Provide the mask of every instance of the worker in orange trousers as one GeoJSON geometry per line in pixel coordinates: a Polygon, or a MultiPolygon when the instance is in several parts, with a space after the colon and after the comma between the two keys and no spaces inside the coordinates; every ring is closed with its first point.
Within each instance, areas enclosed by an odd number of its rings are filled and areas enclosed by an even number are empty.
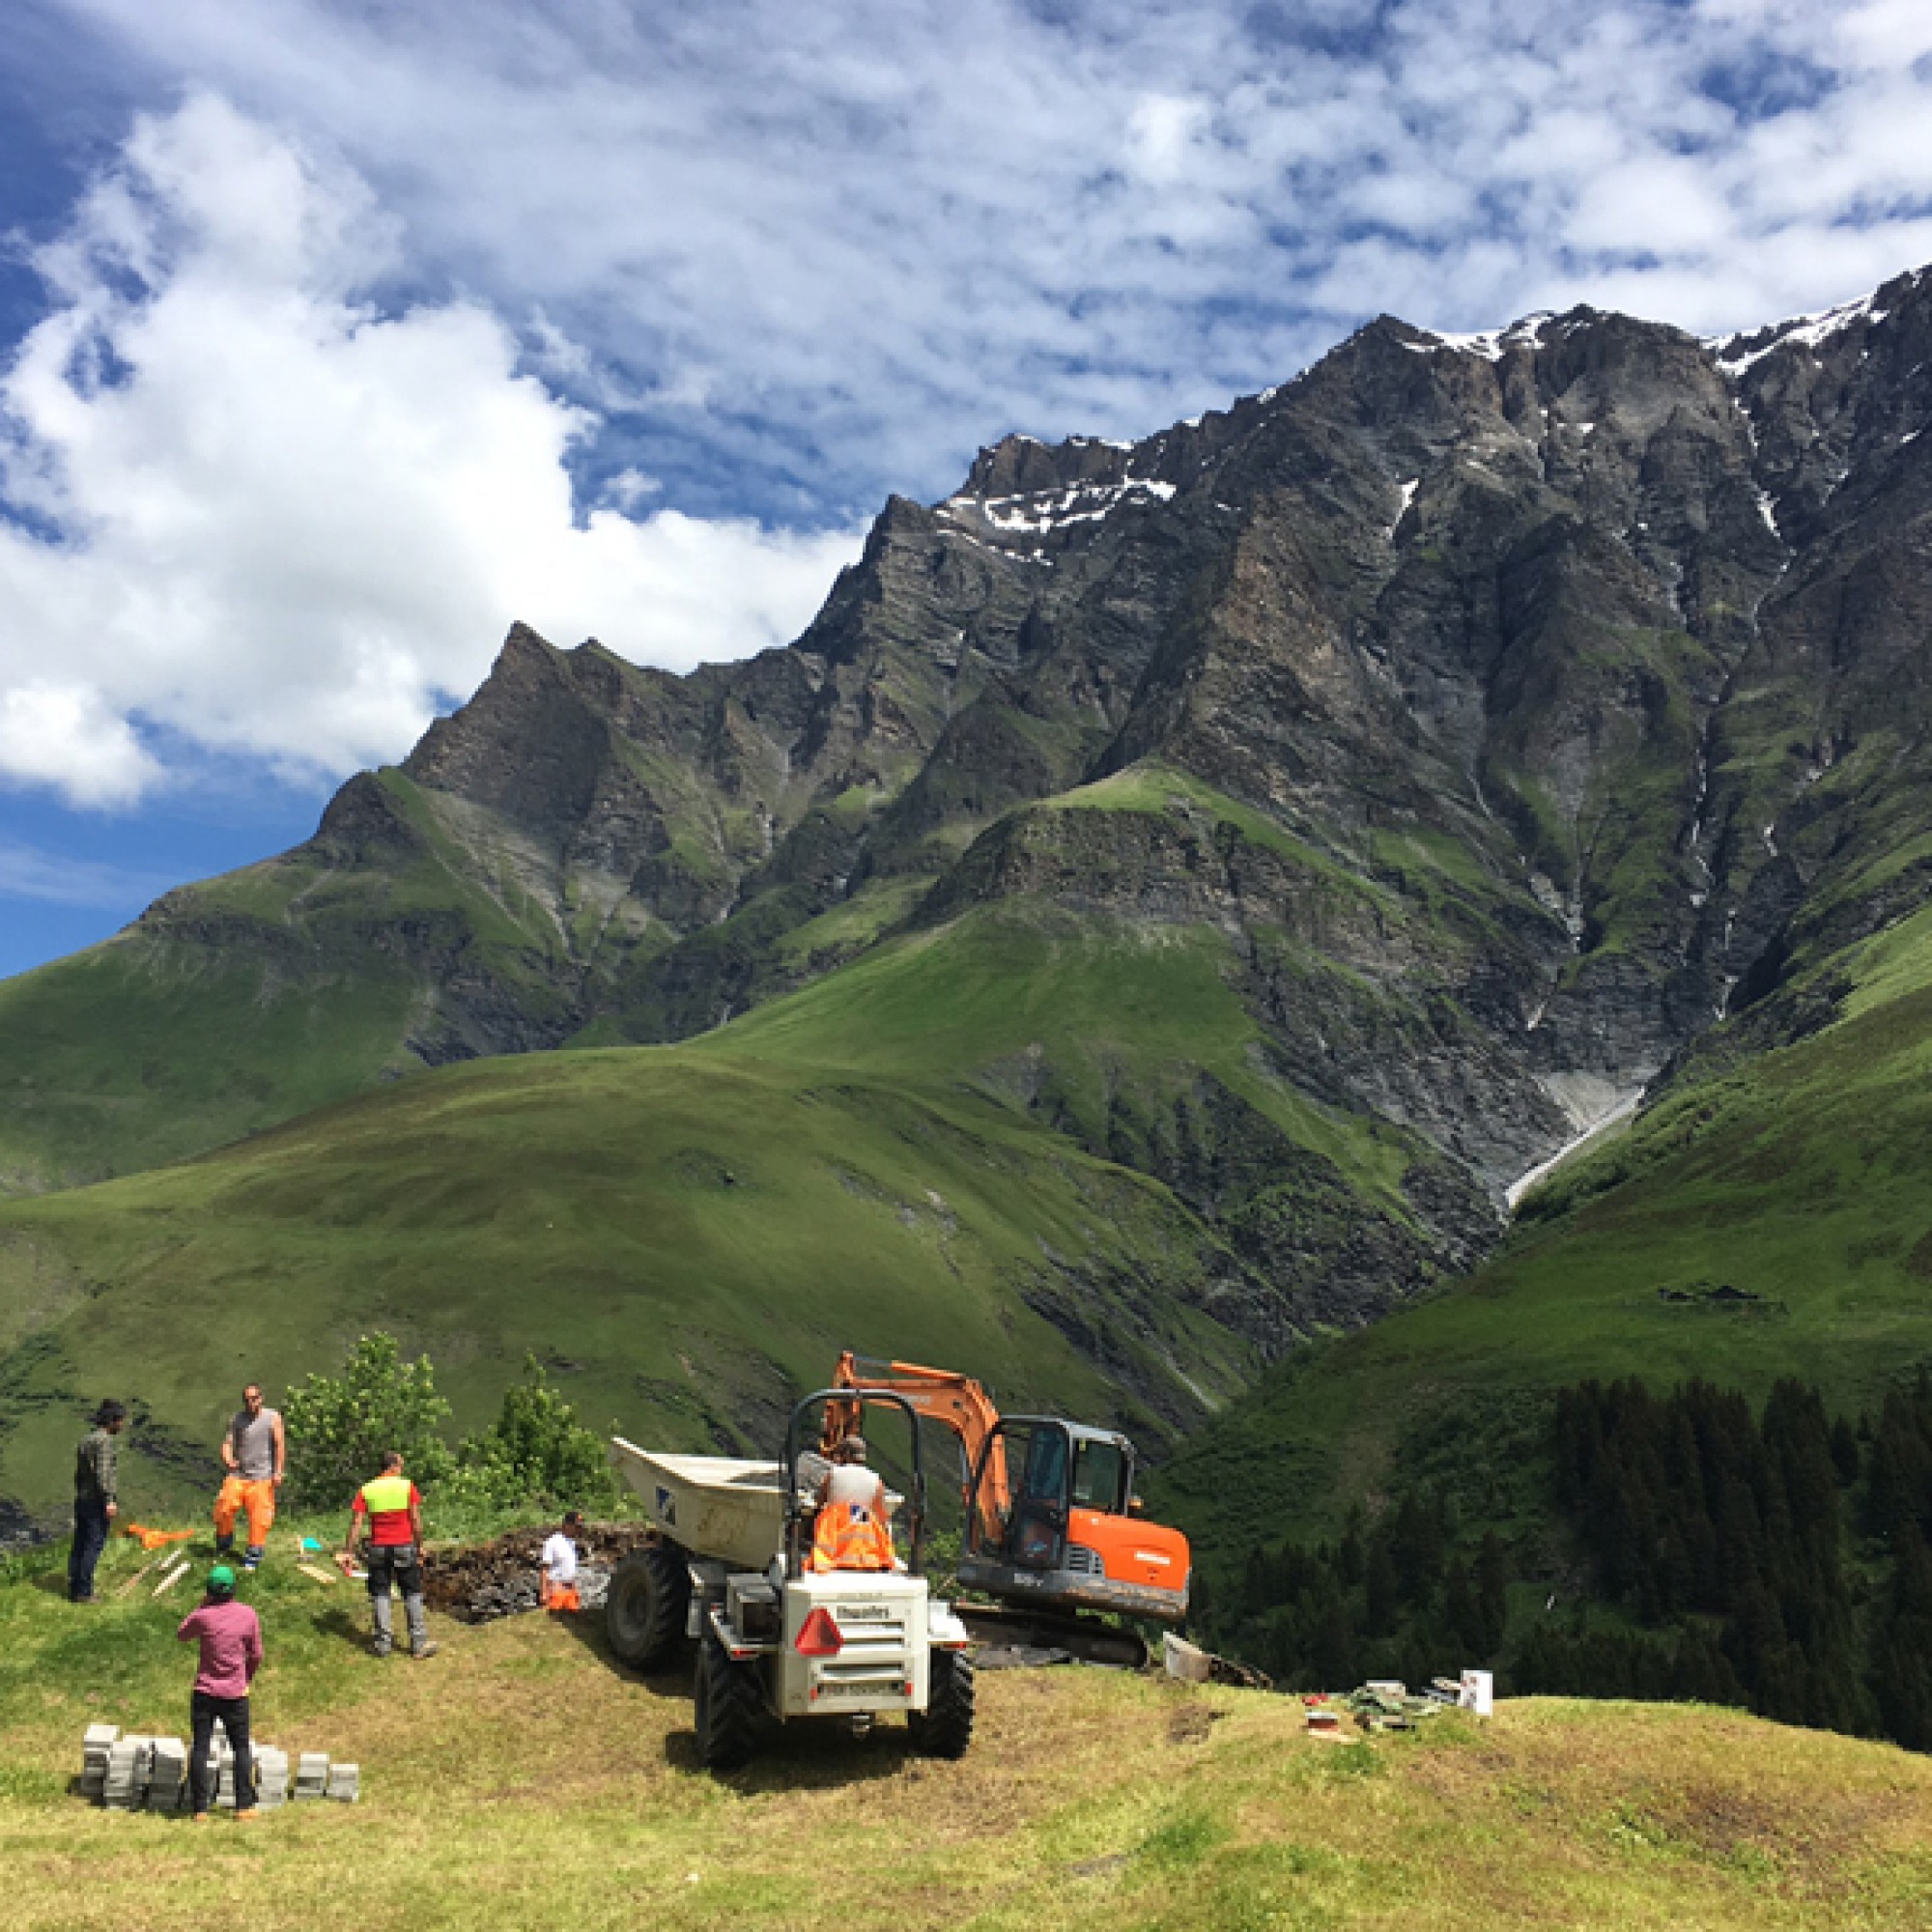
{"type": "Polygon", "coordinates": [[[283,1420],[280,1412],[265,1406],[261,1387],[251,1382],[242,1393],[243,1407],[233,1416],[219,1449],[227,1474],[213,1510],[218,1554],[226,1555],[232,1548],[237,1519],[245,1513],[248,1532],[242,1567],[250,1572],[260,1566],[276,1511],[277,1492],[284,1479],[286,1447],[283,1420]]]}
{"type": "Polygon", "coordinates": [[[576,1611],[582,1607],[577,1581],[579,1556],[574,1538],[583,1525],[581,1512],[571,1510],[563,1518],[561,1527],[547,1540],[542,1550],[543,1571],[540,1588],[540,1601],[543,1607],[554,1614],[576,1611]]]}

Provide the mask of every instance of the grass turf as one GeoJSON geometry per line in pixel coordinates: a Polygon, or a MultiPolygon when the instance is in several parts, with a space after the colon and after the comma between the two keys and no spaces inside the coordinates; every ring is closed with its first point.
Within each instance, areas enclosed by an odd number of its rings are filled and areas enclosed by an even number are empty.
{"type": "MultiPolygon", "coordinates": [[[[1416,1734],[1335,1746],[1305,1737],[1293,1700],[1082,1669],[981,1675],[974,1748],[958,1765],[914,1758],[896,1725],[860,1741],[835,1728],[794,1727],[747,1772],[722,1780],[696,1769],[684,1678],[637,1679],[611,1666],[593,1616],[564,1624],[529,1615],[471,1631],[436,1619],[439,1658],[380,1663],[360,1650],[361,1593],[309,1584],[278,1559],[244,1587],[264,1615],[269,1660],[253,1699],[258,1736],[360,1763],[364,1804],[292,1807],[247,1828],[96,1811],[70,1792],[87,1722],[181,1732],[191,1670],[171,1631],[192,1600],[136,1597],[79,1612],[51,1590],[61,1552],[48,1549],[0,1571],[1,1926],[190,1928],[232,1914],[320,1928],[574,1926],[969,1927],[1032,1932],[1121,1926],[1879,1928],[1924,1922],[1932,1908],[1932,1765],[1886,1747],[1800,1732],[1715,1710],[1534,1700],[1504,1704],[1492,1721],[1445,1717],[1416,1734]]],[[[108,1558],[109,1584],[139,1559],[124,1547],[108,1558]]]]}

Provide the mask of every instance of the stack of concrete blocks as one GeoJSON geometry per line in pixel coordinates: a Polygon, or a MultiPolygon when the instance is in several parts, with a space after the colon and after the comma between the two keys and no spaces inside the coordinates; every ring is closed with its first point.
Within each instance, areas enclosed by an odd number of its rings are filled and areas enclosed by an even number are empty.
{"type": "Polygon", "coordinates": [[[154,1740],[146,1804],[151,1811],[171,1814],[183,1809],[187,1802],[187,1747],[179,1738],[160,1737],[154,1740]]]}
{"type": "Polygon", "coordinates": [[[264,1810],[278,1808],[287,1801],[289,1781],[289,1753],[275,1747],[265,1745],[254,1747],[257,1804],[264,1810]]]}
{"type": "Polygon", "coordinates": [[[152,1766],[153,1739],[140,1735],[128,1735],[118,1740],[109,1749],[101,1798],[104,1808],[129,1811],[140,1808],[146,1794],[152,1766]]]}
{"type": "Polygon", "coordinates": [[[118,1726],[99,1723],[88,1726],[83,1741],[83,1766],[80,1782],[81,1796],[97,1802],[103,1796],[110,1752],[120,1736],[118,1726]]]}
{"type": "MultiPolygon", "coordinates": [[[[84,1737],[80,1795],[113,1809],[147,1809],[167,1814],[185,1810],[190,1803],[188,1777],[189,1747],[177,1737],[123,1736],[115,1725],[90,1725],[84,1737]]],[[[327,1752],[303,1752],[292,1766],[290,1753],[272,1745],[253,1746],[257,1805],[263,1809],[278,1808],[291,1800],[359,1802],[359,1766],[354,1763],[332,1763],[327,1752]]],[[[232,1811],[236,1806],[233,1750],[219,1732],[211,1745],[211,1769],[214,1777],[214,1806],[232,1811]]]]}
{"type": "Polygon", "coordinates": [[[304,1752],[299,1755],[292,1799],[298,1802],[323,1799],[327,1796],[329,1771],[329,1758],[325,1752],[304,1752]]]}

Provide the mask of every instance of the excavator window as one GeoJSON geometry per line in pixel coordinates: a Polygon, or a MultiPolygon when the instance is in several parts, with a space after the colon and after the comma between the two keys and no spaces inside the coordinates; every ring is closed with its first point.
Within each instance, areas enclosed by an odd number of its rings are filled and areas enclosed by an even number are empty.
{"type": "MultiPolygon", "coordinates": [[[[993,1440],[1003,1446],[1004,1465],[1012,1484],[1000,1540],[1005,1559],[1021,1567],[1049,1570],[1059,1568],[1066,1517],[1070,1445],[1065,1431],[1056,1424],[1028,1419],[999,1423],[993,1440]]],[[[990,1458],[981,1457],[981,1481],[985,1481],[990,1458]]]]}
{"type": "Polygon", "coordinates": [[[1087,1440],[1080,1443],[1075,1453],[1072,1496],[1073,1506],[1114,1515],[1123,1514],[1128,1472],[1126,1459],[1119,1445],[1109,1442],[1087,1440]]]}

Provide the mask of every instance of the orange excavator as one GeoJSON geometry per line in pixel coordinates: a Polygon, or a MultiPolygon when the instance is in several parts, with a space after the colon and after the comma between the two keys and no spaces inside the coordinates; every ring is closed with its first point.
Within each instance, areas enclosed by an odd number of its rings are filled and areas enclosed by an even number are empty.
{"type": "MultiPolygon", "coordinates": [[[[840,1355],[831,1387],[889,1391],[955,1434],[962,1447],[965,1514],[958,1575],[961,1586],[996,1600],[997,1607],[959,1603],[960,1615],[992,1640],[1062,1648],[1092,1661],[1136,1664],[1146,1661],[1146,1645],[1130,1631],[1098,1622],[1083,1612],[1109,1611],[1179,1625],[1186,1612],[1191,1565],[1188,1542],[1181,1532],[1145,1520],[1134,1489],[1136,1452],[1126,1436],[1056,1417],[1001,1414],[981,1384],[965,1375],[910,1363],[859,1357],[849,1350],[840,1355]]],[[[842,1438],[859,1431],[860,1403],[827,1402],[820,1449],[829,1456],[842,1438]]]]}

